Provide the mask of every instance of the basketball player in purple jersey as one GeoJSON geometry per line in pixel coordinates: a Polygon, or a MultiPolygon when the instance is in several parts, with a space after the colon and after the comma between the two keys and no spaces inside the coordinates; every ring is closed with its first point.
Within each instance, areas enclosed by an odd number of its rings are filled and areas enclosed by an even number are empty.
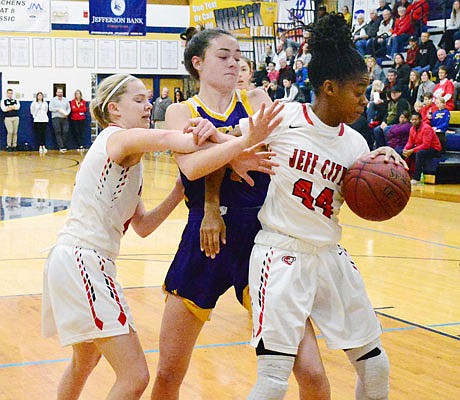
{"type": "MultiPolygon", "coordinates": [[[[220,296],[233,286],[239,303],[250,309],[247,285],[249,258],[256,234],[261,228],[256,216],[264,201],[269,181],[269,175],[256,172],[251,173],[253,187],[244,182],[231,170],[222,170],[220,191],[205,186],[205,179],[190,181],[181,173],[189,215],[179,248],[166,277],[164,287],[168,294],[165,307],[160,335],[160,356],[156,378],[151,399],[161,400],[178,399],[181,384],[187,371],[196,339],[220,296]],[[222,238],[225,245],[209,257],[199,249],[209,248],[208,243],[200,243],[200,231],[203,218],[217,212],[226,226],[226,239],[222,238]]],[[[216,28],[199,32],[188,41],[184,55],[185,65],[189,73],[200,81],[199,94],[180,104],[174,104],[167,109],[166,120],[169,129],[182,128],[191,116],[200,116],[209,120],[223,132],[231,133],[241,120],[260,108],[263,103],[269,104],[270,100],[264,91],[254,90],[249,92],[236,90],[239,71],[240,50],[237,40],[227,32],[216,28]]],[[[309,399],[329,399],[329,387],[323,368],[312,326],[307,322],[305,338],[299,353],[299,366],[294,370],[304,394],[319,392],[309,399]]],[[[218,232],[217,238],[207,238],[215,243],[221,238],[218,232]]],[[[206,180],[206,186],[216,182],[211,180],[206,180]]],[[[181,155],[175,154],[179,166],[181,155]]]]}
{"type": "MultiPolygon", "coordinates": [[[[387,400],[389,392],[389,362],[380,340],[381,327],[366,293],[363,281],[355,265],[344,248],[337,244],[342,234],[337,215],[343,202],[341,184],[346,170],[361,156],[370,152],[364,138],[345,124],[353,123],[362,113],[367,103],[365,96],[368,78],[366,65],[354,46],[345,19],[340,15],[331,14],[320,19],[313,28],[309,46],[312,56],[309,66],[309,77],[315,93],[315,100],[312,105],[296,103],[287,104],[282,112],[283,122],[264,140],[277,155],[275,159],[280,165],[271,180],[265,202],[258,216],[263,227],[256,237],[250,260],[249,283],[253,317],[253,336],[251,342],[258,356],[258,379],[247,400],[282,400],[288,388],[288,379],[293,368],[304,333],[305,321],[311,317],[325,338],[329,349],[344,349],[358,376],[355,395],[357,400],[387,400]]],[[[372,157],[384,153],[386,161],[408,166],[391,147],[383,147],[372,152],[372,157]]],[[[245,120],[240,122],[241,130],[245,133],[245,120]]]]}

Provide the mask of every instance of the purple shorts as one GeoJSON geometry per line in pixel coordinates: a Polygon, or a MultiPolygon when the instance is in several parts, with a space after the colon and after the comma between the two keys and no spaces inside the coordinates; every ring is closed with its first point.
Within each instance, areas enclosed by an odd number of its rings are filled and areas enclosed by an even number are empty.
{"type": "Polygon", "coordinates": [[[165,283],[165,288],[167,292],[176,294],[193,302],[198,306],[204,309],[214,308],[219,297],[234,285],[236,295],[240,303],[243,304],[243,293],[248,284],[249,259],[254,243],[254,238],[261,228],[257,215],[260,208],[247,208],[229,209],[223,217],[227,230],[227,243],[220,246],[220,252],[215,259],[208,258],[200,249],[200,228],[204,210],[190,210],[187,224],[182,235],[178,250],[166,276],[165,283]]]}

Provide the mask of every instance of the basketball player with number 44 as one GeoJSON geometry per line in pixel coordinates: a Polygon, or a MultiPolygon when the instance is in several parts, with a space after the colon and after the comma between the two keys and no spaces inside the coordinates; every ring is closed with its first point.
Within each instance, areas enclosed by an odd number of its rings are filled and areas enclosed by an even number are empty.
{"type": "MultiPolygon", "coordinates": [[[[363,136],[349,127],[364,111],[366,104],[365,92],[368,85],[367,68],[362,58],[351,43],[350,34],[343,17],[331,14],[320,19],[313,28],[309,46],[312,56],[309,66],[309,78],[316,96],[313,104],[287,103],[281,112],[282,122],[264,141],[276,155],[274,159],[279,165],[271,179],[265,201],[258,215],[262,228],[256,236],[250,259],[249,284],[253,318],[252,344],[258,356],[258,379],[247,400],[283,399],[300,344],[304,338],[306,322],[310,317],[324,336],[329,349],[344,349],[358,376],[356,394],[356,400],[388,399],[389,387],[389,362],[380,340],[382,330],[366,292],[364,283],[356,265],[343,247],[338,244],[341,238],[341,227],[338,220],[339,211],[344,201],[342,193],[344,180],[348,169],[361,157],[379,162],[382,154],[385,163],[406,170],[408,166],[391,147],[383,147],[371,152],[363,136]]],[[[240,120],[243,136],[248,129],[247,120],[240,120]]],[[[319,399],[329,399],[327,388],[319,399]]]]}

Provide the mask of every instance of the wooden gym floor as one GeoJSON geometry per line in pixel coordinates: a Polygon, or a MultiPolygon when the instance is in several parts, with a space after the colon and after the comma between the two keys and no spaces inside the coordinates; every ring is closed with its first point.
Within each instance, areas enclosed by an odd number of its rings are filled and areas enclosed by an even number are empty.
{"type": "MultiPolygon", "coordinates": [[[[369,294],[384,329],[383,342],[391,361],[391,400],[457,400],[460,396],[460,185],[425,185],[414,189],[410,202],[401,215],[384,223],[367,222],[356,217],[344,206],[341,217],[344,228],[342,243],[353,256],[365,280],[369,294]]],[[[83,156],[75,150],[63,155],[52,151],[43,157],[35,153],[0,153],[0,192],[4,220],[0,220],[0,316],[0,400],[37,399],[53,399],[60,376],[69,361],[70,349],[60,347],[57,338],[45,340],[40,335],[40,315],[43,266],[47,253],[64,222],[67,212],[63,209],[70,199],[75,175],[83,156]]],[[[231,290],[218,303],[211,322],[207,324],[199,338],[190,369],[183,386],[182,399],[191,400],[208,399],[231,400],[244,399],[256,377],[256,359],[252,348],[248,345],[250,322],[247,314],[235,300],[231,290]]],[[[164,301],[161,286],[169,264],[172,259],[186,220],[186,208],[182,203],[163,225],[147,239],[138,238],[130,229],[123,241],[119,261],[119,278],[125,288],[152,375],[151,382],[142,399],[148,400],[158,359],[158,336],[164,301]]],[[[174,182],[177,172],[174,162],[169,156],[145,157],[144,200],[149,208],[165,197],[174,182]]],[[[327,350],[319,335],[319,343],[332,389],[333,399],[354,400],[354,374],[343,352],[327,350]]],[[[89,380],[81,399],[103,399],[115,377],[103,359],[89,380]]],[[[295,381],[292,377],[287,399],[298,399],[295,381]]]]}

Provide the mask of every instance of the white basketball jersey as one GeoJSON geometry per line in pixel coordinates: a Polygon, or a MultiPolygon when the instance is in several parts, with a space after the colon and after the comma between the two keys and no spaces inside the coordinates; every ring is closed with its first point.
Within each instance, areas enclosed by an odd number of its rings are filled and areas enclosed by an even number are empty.
{"type": "Polygon", "coordinates": [[[142,162],[126,169],[112,161],[107,154],[106,145],[108,138],[121,127],[109,126],[100,133],[88,152],[76,176],[76,181],[72,197],[69,216],[63,229],[59,235],[58,242],[68,242],[68,235],[72,236],[71,240],[82,246],[101,250],[112,257],[116,257],[119,252],[120,240],[126,230],[139,202],[142,189],[142,162]]]}
{"type": "Polygon", "coordinates": [[[341,228],[338,222],[338,214],[343,201],[341,186],[345,173],[358,157],[369,152],[366,141],[360,134],[344,124],[334,127],[326,126],[313,112],[309,104],[286,103],[282,112],[283,120],[264,142],[277,154],[275,159],[280,165],[272,176],[265,202],[259,214],[259,219],[266,230],[277,232],[309,242],[317,246],[328,245],[339,242],[341,235],[341,228]]]}

